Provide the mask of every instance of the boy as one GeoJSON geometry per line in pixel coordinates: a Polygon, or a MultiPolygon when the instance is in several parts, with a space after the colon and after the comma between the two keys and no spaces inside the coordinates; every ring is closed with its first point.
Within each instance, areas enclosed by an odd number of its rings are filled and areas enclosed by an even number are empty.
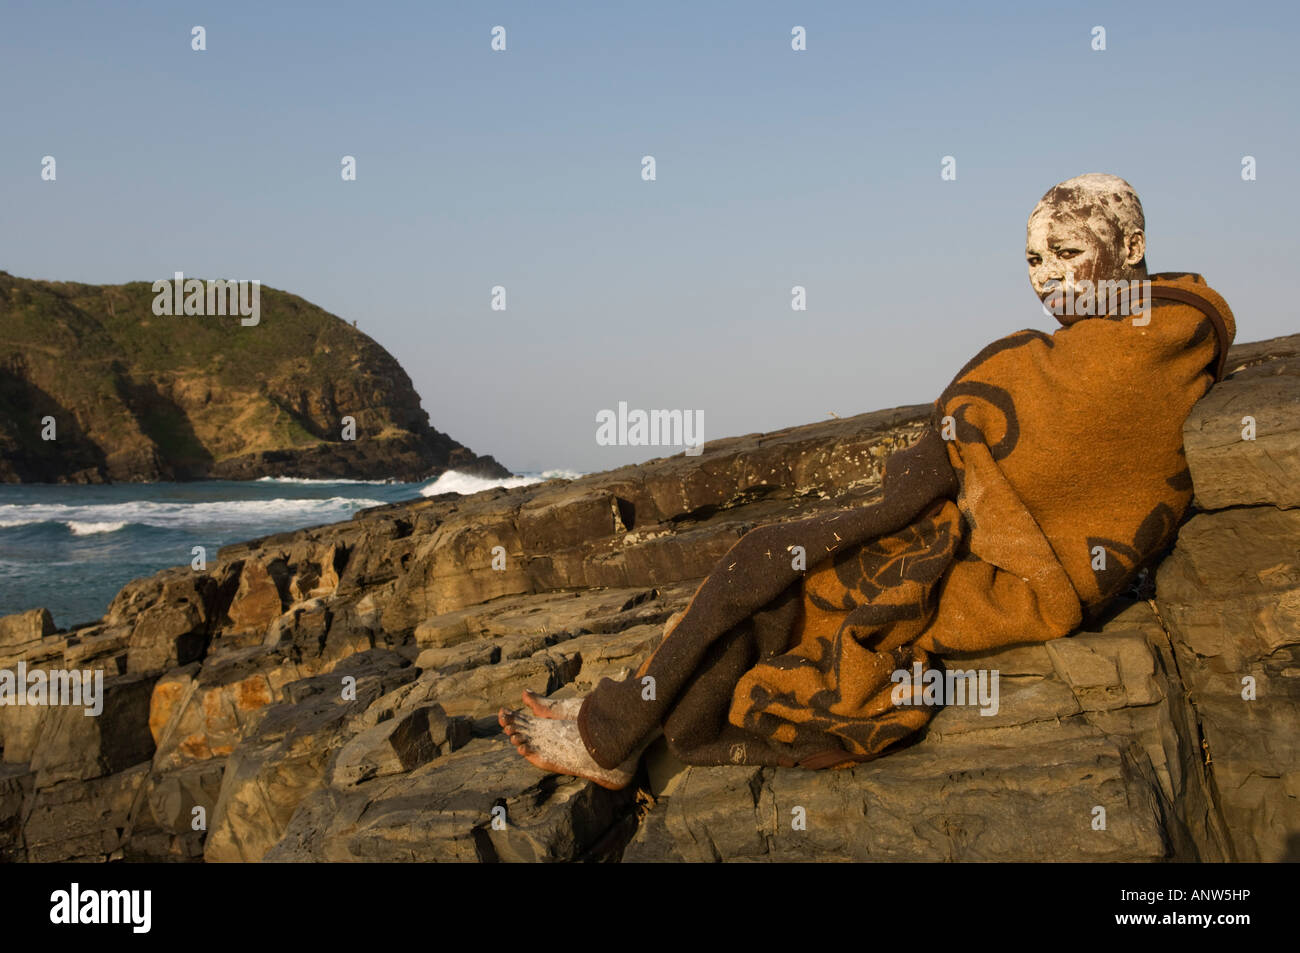
{"type": "Polygon", "coordinates": [[[918,443],[887,460],[881,503],[756,529],[738,541],[699,588],[686,611],[670,620],[662,644],[631,678],[618,682],[605,678],[587,698],[551,702],[524,692],[527,711],[499,712],[499,723],[521,755],[545,771],[580,776],[615,790],[631,782],[641,752],[662,730],[673,753],[685,763],[841,767],[878,757],[916,735],[933,715],[918,687],[900,692],[895,674],[927,667],[931,654],[981,651],[1066,636],[1128,585],[1171,541],[1193,495],[1183,451],[1182,426],[1192,407],[1221,376],[1236,325],[1227,304],[1195,274],[1147,274],[1144,217],[1136,192],[1117,176],[1088,174],[1058,184],[1039,201],[1027,224],[1026,258],[1034,291],[1062,326],[1054,335],[1026,329],[991,343],[965,366],[936,402],[930,428],[918,443]],[[793,568],[785,554],[794,546],[829,555],[806,570],[793,568]]]}

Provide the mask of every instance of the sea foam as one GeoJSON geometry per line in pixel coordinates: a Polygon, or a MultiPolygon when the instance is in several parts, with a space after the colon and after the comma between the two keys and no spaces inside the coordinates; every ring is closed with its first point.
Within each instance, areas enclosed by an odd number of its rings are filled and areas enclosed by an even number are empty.
{"type": "Polygon", "coordinates": [[[339,478],[333,479],[282,477],[265,476],[253,481],[259,483],[301,484],[310,485],[390,485],[402,482],[391,479],[383,479],[371,480],[339,478]]]}
{"type": "Polygon", "coordinates": [[[361,498],[332,497],[324,499],[284,499],[195,502],[197,503],[136,501],[107,504],[70,505],[64,504],[0,504],[0,529],[43,523],[64,523],[77,535],[117,531],[127,525],[140,525],[165,528],[245,525],[255,530],[263,526],[291,521],[303,526],[346,519],[357,510],[385,504],[383,500],[361,498]]]}
{"type": "Polygon", "coordinates": [[[419,490],[420,494],[427,497],[451,492],[467,495],[498,487],[511,488],[529,485],[553,479],[576,479],[584,474],[569,470],[547,470],[536,476],[514,476],[506,478],[486,478],[449,470],[419,490]]]}
{"type": "Polygon", "coordinates": [[[80,521],[71,520],[65,522],[74,536],[84,536],[115,532],[125,528],[128,524],[124,521],[102,522],[80,521]]]}

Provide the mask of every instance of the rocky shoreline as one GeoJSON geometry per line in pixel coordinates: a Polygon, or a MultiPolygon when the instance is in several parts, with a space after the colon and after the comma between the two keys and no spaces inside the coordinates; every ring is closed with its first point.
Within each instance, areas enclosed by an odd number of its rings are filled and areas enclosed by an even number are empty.
{"type": "Polygon", "coordinates": [[[917,744],[869,764],[834,773],[751,767],[684,767],[656,742],[635,785],[621,793],[539,772],[516,755],[496,726],[497,707],[517,704],[521,689],[570,696],[635,668],[729,545],[754,526],[874,499],[885,457],[916,439],[928,404],[710,442],[699,457],[670,457],[570,480],[367,509],[351,521],[226,546],[206,572],[177,567],[125,586],[97,624],[56,633],[42,609],[0,620],[0,669],[104,669],[103,714],[90,719],[74,708],[0,706],[0,859],[36,861],[1012,860],[1297,860],[1300,849],[1300,335],[1233,347],[1227,377],[1195,408],[1184,430],[1196,505],[1152,579],[1074,637],[960,661],[1001,671],[1001,705],[992,718],[969,706],[943,709],[917,744]],[[1256,440],[1241,439],[1244,416],[1256,419],[1256,440]]]}

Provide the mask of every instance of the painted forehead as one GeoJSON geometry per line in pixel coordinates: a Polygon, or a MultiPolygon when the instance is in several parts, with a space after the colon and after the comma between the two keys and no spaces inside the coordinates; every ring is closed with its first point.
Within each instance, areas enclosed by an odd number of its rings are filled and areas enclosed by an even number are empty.
{"type": "Polygon", "coordinates": [[[1114,240],[1122,231],[1115,215],[1107,206],[1107,196],[1084,192],[1078,189],[1057,187],[1047,194],[1035,208],[1028,221],[1027,233],[1046,226],[1052,230],[1085,231],[1099,238],[1114,240]]]}
{"type": "Polygon", "coordinates": [[[1031,241],[1038,237],[1044,240],[1082,240],[1101,243],[1109,234],[1104,228],[1087,216],[1081,216],[1052,209],[1037,210],[1030,218],[1027,227],[1027,240],[1031,241]]]}

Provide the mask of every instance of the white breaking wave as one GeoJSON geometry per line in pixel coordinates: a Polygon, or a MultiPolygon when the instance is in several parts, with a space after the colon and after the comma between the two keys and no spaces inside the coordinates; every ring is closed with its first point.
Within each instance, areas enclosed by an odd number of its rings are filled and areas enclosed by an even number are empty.
{"type": "Polygon", "coordinates": [[[340,521],[360,509],[385,504],[383,500],[333,497],[326,499],[286,499],[200,502],[196,503],[136,501],[91,505],[41,504],[0,504],[0,529],[49,522],[64,522],[77,535],[117,531],[127,525],[140,525],[164,528],[235,527],[249,527],[257,531],[255,535],[267,531],[262,527],[287,524],[299,526],[340,521]]]}
{"type": "Polygon", "coordinates": [[[576,479],[584,475],[578,472],[569,470],[547,470],[538,475],[524,475],[505,478],[486,478],[449,470],[430,483],[420,489],[420,494],[427,497],[451,492],[467,495],[498,487],[511,488],[530,485],[552,479],[576,479]]]}
{"type": "Polygon", "coordinates": [[[319,485],[347,484],[354,485],[390,485],[402,482],[391,479],[368,480],[339,478],[333,479],[280,477],[266,476],[253,481],[260,483],[273,483],[319,485]]]}
{"type": "Polygon", "coordinates": [[[74,536],[82,536],[116,532],[126,527],[126,521],[104,522],[72,521],[65,521],[74,536]]]}

